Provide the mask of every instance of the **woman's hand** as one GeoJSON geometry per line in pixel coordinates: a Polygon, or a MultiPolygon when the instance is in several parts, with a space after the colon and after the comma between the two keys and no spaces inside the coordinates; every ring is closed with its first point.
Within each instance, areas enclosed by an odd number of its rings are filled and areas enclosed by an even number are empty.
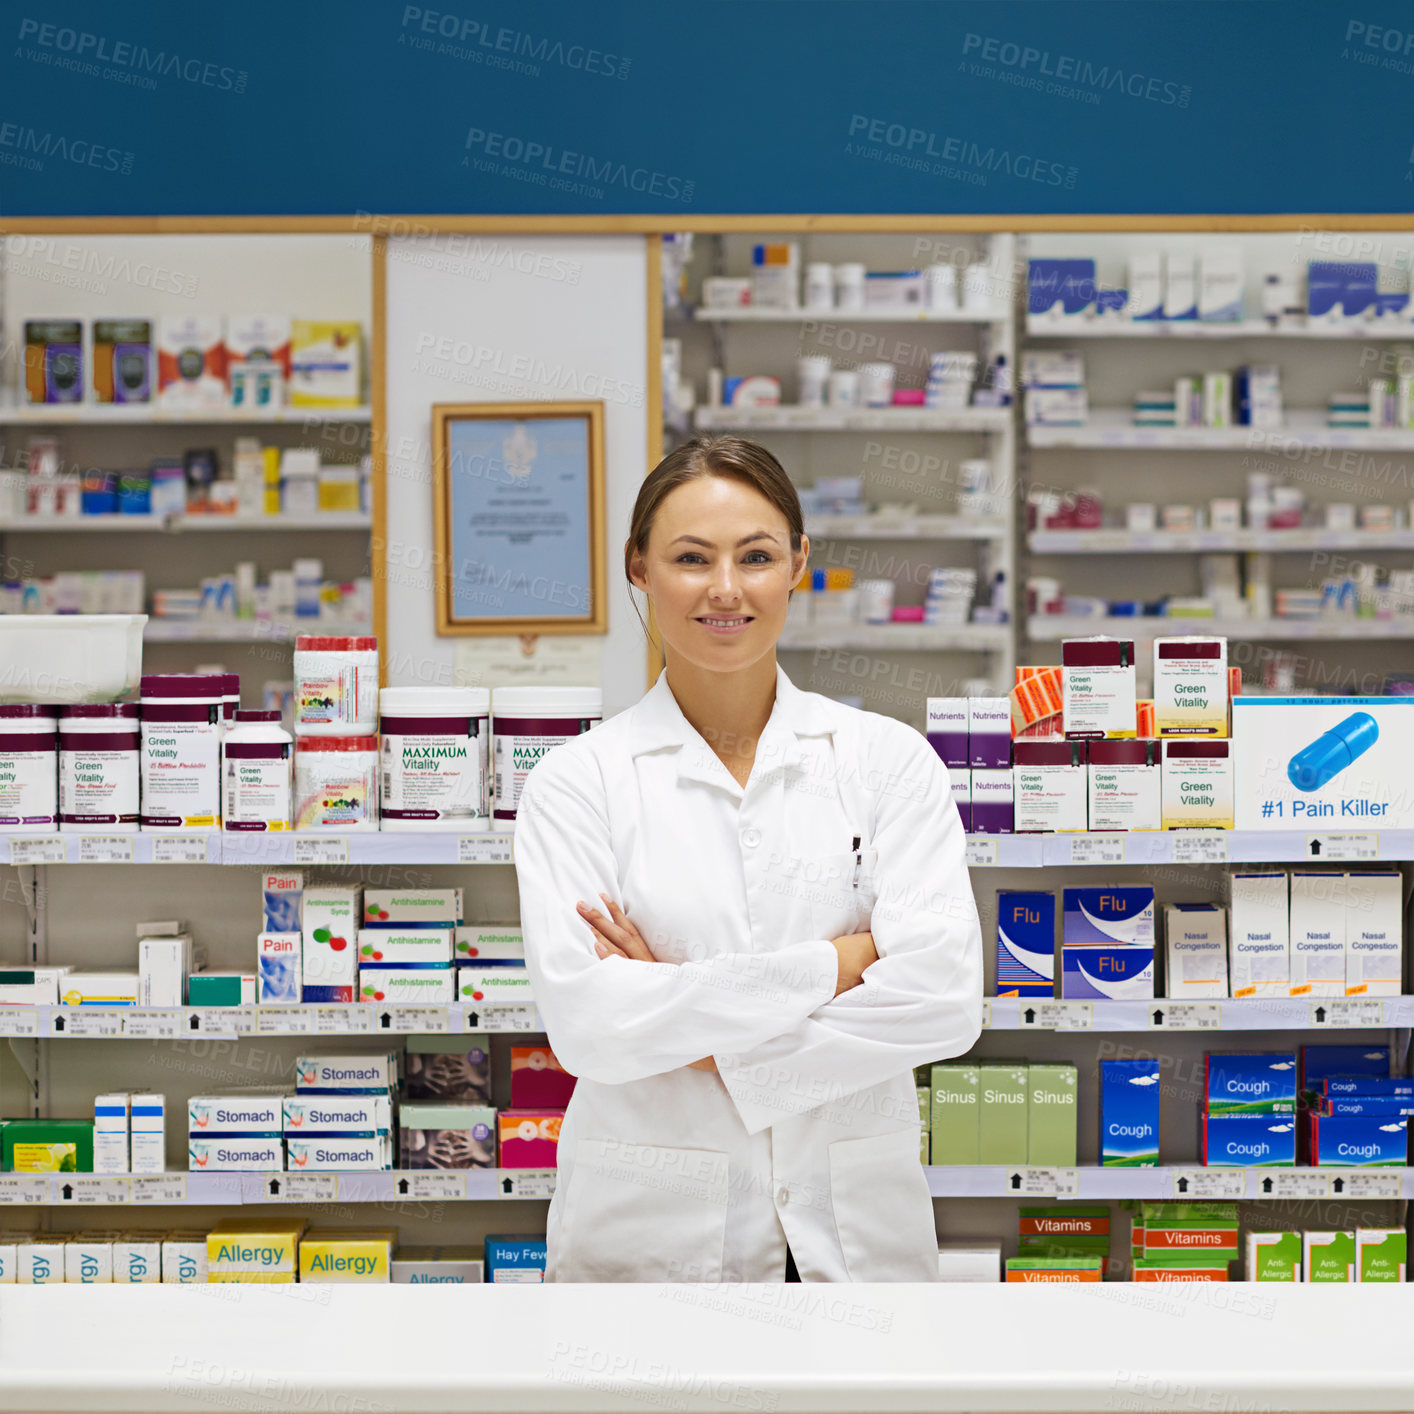
{"type": "Polygon", "coordinates": [[[862,932],[845,936],[832,940],[838,955],[838,973],[835,997],[861,983],[863,971],[879,959],[871,932],[862,932]]]}
{"type": "MultiPolygon", "coordinates": [[[[577,901],[577,910],[594,932],[596,952],[601,959],[615,955],[632,959],[652,962],[656,959],[636,928],[619,906],[602,892],[600,896],[611,914],[608,918],[582,901],[577,901]]],[[[688,1064],[690,1068],[717,1073],[718,1069],[714,1058],[709,1056],[688,1064]]]]}

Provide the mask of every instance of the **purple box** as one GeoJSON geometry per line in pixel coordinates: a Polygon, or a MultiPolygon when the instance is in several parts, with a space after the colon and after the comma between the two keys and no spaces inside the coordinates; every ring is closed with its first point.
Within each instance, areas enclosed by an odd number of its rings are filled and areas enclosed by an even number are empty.
{"type": "Polygon", "coordinates": [[[1014,813],[1013,779],[1010,767],[998,769],[971,770],[971,832],[992,834],[1013,833],[1014,813]]]}
{"type": "Polygon", "coordinates": [[[994,769],[1009,768],[1012,763],[1011,753],[1012,737],[1010,698],[971,697],[967,699],[968,709],[968,765],[974,769],[994,769]]]}
{"type": "Polygon", "coordinates": [[[926,704],[926,738],[947,768],[966,768],[969,763],[969,721],[968,698],[928,698],[926,704]]]}
{"type": "Polygon", "coordinates": [[[971,800],[971,772],[967,767],[949,769],[948,773],[950,778],[952,798],[956,805],[965,831],[973,832],[973,818],[971,800]]]}

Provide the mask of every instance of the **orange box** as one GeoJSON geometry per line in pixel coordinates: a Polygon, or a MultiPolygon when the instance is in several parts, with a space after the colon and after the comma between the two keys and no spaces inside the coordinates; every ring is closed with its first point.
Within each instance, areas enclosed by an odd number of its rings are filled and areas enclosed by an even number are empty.
{"type": "Polygon", "coordinates": [[[563,1118],[563,1110],[533,1109],[509,1110],[498,1114],[498,1129],[500,1168],[553,1169],[557,1167],[558,1142],[563,1118]]]}
{"type": "Polygon", "coordinates": [[[562,1109],[566,1107],[575,1087],[576,1078],[564,1069],[548,1046],[511,1046],[511,1106],[515,1109],[562,1109]]]}

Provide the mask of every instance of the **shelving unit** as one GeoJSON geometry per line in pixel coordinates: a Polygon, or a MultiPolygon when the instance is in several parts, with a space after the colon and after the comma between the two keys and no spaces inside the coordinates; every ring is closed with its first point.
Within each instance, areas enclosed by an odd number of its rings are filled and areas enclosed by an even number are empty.
{"type": "Polygon", "coordinates": [[[1368,531],[1308,527],[1285,530],[1207,530],[1199,532],[1132,531],[1118,528],[1090,530],[1031,531],[1026,542],[1031,552],[1039,555],[1189,553],[1233,552],[1304,553],[1321,550],[1344,550],[1368,552],[1384,549],[1414,550],[1414,530],[1368,531]]]}
{"type": "Polygon", "coordinates": [[[1028,426],[1028,442],[1034,448],[1121,449],[1163,450],[1264,451],[1285,454],[1299,450],[1344,449],[1374,451],[1414,451],[1414,430],[1389,428],[1328,427],[1323,411],[1297,408],[1288,410],[1284,423],[1278,427],[1235,426],[1228,428],[1134,426],[1129,408],[1110,408],[1092,406],[1087,423],[1076,426],[1028,426]]]}
{"type": "Polygon", "coordinates": [[[371,516],[361,512],[331,512],[308,515],[282,514],[257,517],[233,515],[130,515],[28,516],[0,520],[0,534],[57,533],[235,533],[297,531],[369,531],[372,524],[371,516]]]}
{"type": "Polygon", "coordinates": [[[1240,640],[1300,641],[1337,640],[1406,640],[1414,636],[1414,614],[1385,620],[1350,618],[1335,616],[1306,619],[1287,618],[1222,620],[1198,617],[1128,617],[1072,618],[1062,615],[1039,615],[1027,620],[1027,636],[1034,642],[1058,642],[1063,639],[1094,634],[1111,634],[1146,641],[1158,636],[1199,632],[1240,640]]]}
{"type": "Polygon", "coordinates": [[[233,407],[187,408],[164,406],[158,402],[122,405],[87,402],[68,404],[31,404],[10,400],[0,403],[0,424],[48,427],[70,425],[129,426],[243,426],[255,428],[286,425],[317,426],[340,423],[361,424],[371,423],[371,408],[366,405],[343,408],[327,408],[288,406],[250,410],[233,407]]]}
{"type": "Polygon", "coordinates": [[[1128,319],[1047,321],[1032,317],[1027,319],[1024,332],[1028,340],[1153,339],[1157,341],[1262,339],[1401,340],[1414,338],[1414,322],[1375,319],[1348,323],[1271,324],[1264,320],[1216,321],[1133,321],[1128,319]]]}

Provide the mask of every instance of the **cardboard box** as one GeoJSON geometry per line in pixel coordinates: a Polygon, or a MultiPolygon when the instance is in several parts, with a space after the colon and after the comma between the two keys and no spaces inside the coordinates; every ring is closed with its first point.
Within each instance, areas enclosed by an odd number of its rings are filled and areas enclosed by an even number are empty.
{"type": "Polygon", "coordinates": [[[1406,1167],[1408,1160],[1408,1120],[1405,1115],[1383,1114],[1352,1116],[1311,1114],[1310,1119],[1310,1161],[1313,1167],[1406,1167]]]}
{"type": "Polygon", "coordinates": [[[187,985],[188,1004],[193,1007],[232,1007],[256,1004],[258,992],[257,974],[235,971],[206,971],[190,974],[187,985]]]}
{"type": "Polygon", "coordinates": [[[1226,639],[1209,636],[1187,636],[1154,639],[1154,707],[1156,728],[1160,736],[1187,735],[1226,737],[1228,733],[1229,703],[1226,639]]]}
{"type": "Polygon", "coordinates": [[[978,1065],[960,1064],[938,1064],[931,1067],[930,1144],[931,1162],[936,1165],[980,1164],[981,1075],[978,1065]]]}
{"type": "Polygon", "coordinates": [[[244,315],[234,314],[227,317],[226,336],[228,382],[232,381],[236,369],[249,363],[261,362],[274,364],[286,381],[290,375],[290,341],[291,321],[284,315],[256,314],[244,315]]]}
{"type": "Polygon", "coordinates": [[[1403,990],[1403,907],[1402,878],[1398,868],[1349,870],[1345,876],[1345,993],[1350,996],[1399,996],[1403,990]]]}
{"type": "Polygon", "coordinates": [[[537,1108],[562,1109],[567,1106],[575,1088],[577,1078],[565,1070],[548,1046],[511,1046],[510,1051],[511,1063],[510,1086],[512,1108],[537,1108]]]}
{"type": "Polygon", "coordinates": [[[1282,869],[1235,871],[1230,877],[1230,988],[1232,997],[1288,997],[1290,978],[1289,941],[1289,897],[1288,874],[1282,869]]]}
{"type": "Polygon", "coordinates": [[[1031,1063],[1028,1067],[1028,1128],[1027,1163],[1034,1166],[1074,1167],[1076,1163],[1078,1108],[1077,1069],[1071,1064],[1031,1063]]]}
{"type": "Polygon", "coordinates": [[[1107,1167],[1155,1167],[1159,1164],[1160,1069],[1158,1060],[1101,1060],[1100,1065],[1100,1165],[1107,1167]]]}
{"type": "Polygon", "coordinates": [[[0,1171],[19,1173],[92,1173],[94,1120],[38,1118],[13,1118],[0,1123],[0,1171]]]}
{"type": "Polygon", "coordinates": [[[543,1283],[546,1263],[546,1240],[543,1236],[511,1235],[487,1235],[484,1245],[484,1257],[487,1280],[491,1282],[543,1283]]]}
{"type": "Polygon", "coordinates": [[[139,972],[115,969],[99,970],[68,970],[59,980],[60,1003],[67,1006],[93,1006],[112,1007],[137,1005],[141,994],[141,985],[139,972]]]}
{"type": "Polygon", "coordinates": [[[285,1148],[281,1137],[251,1137],[233,1136],[212,1138],[190,1135],[188,1141],[188,1169],[193,1172],[257,1172],[283,1170],[285,1166],[285,1148]]]}
{"type": "Polygon", "coordinates": [[[491,1094],[491,1076],[489,1036],[482,1034],[460,1034],[456,1035],[414,1035],[406,1039],[404,1093],[407,1099],[416,1100],[474,1102],[489,1105],[491,1094]]]}
{"type": "Polygon", "coordinates": [[[158,402],[167,407],[216,409],[227,405],[226,354],[221,316],[179,316],[160,316],[158,323],[158,402]]]}
{"type": "Polygon", "coordinates": [[[1009,697],[971,697],[966,699],[968,714],[968,764],[970,768],[992,770],[1009,768],[1012,764],[1011,703],[1009,697]]]}
{"type": "Polygon", "coordinates": [[[120,1092],[96,1095],[94,1102],[93,1162],[95,1174],[126,1174],[130,1172],[130,1112],[131,1096],[127,1093],[120,1092]]]}
{"type": "Polygon", "coordinates": [[[1406,1279],[1408,1237],[1403,1228],[1357,1228],[1355,1235],[1356,1267],[1356,1280],[1360,1282],[1378,1282],[1403,1283],[1406,1279]]]}
{"type": "Polygon", "coordinates": [[[1332,997],[1345,995],[1346,953],[1345,926],[1346,919],[1345,876],[1341,871],[1298,869],[1291,872],[1290,899],[1290,995],[1294,997],[1332,997]]]}
{"type": "Polygon", "coordinates": [[[362,326],[357,322],[295,320],[291,322],[289,403],[293,407],[357,407],[362,401],[362,326]]]}
{"type": "Polygon", "coordinates": [[[982,1063],[977,1068],[979,1075],[978,1105],[979,1143],[979,1164],[1027,1164],[1028,1142],[1028,1078],[1026,1064],[982,1063]]]}
{"type": "Polygon", "coordinates": [[[970,834],[973,830],[973,822],[971,796],[971,770],[964,768],[948,768],[951,798],[957,809],[962,828],[970,834]]]}
{"type": "Polygon", "coordinates": [[[1221,1114],[1205,1116],[1201,1121],[1201,1161],[1204,1165],[1234,1167],[1289,1167],[1295,1164],[1295,1116],[1283,1114],[1221,1114]]]}
{"type": "Polygon", "coordinates": [[[1064,892],[1063,940],[1066,945],[1107,943],[1151,945],[1155,942],[1154,920],[1155,898],[1153,885],[1065,887],[1064,892]]]}
{"type": "Polygon", "coordinates": [[[1356,1237],[1353,1231],[1308,1231],[1303,1234],[1304,1275],[1306,1282],[1354,1282],[1356,1278],[1356,1237]]]}
{"type": "Polygon", "coordinates": [[[455,969],[454,983],[457,999],[463,1003],[483,1006],[534,1005],[529,975],[527,968],[511,965],[491,966],[459,965],[455,969]]]}
{"type": "Polygon", "coordinates": [[[317,1171],[338,1171],[361,1172],[390,1170],[393,1166],[393,1142],[389,1134],[361,1137],[291,1134],[285,1138],[286,1166],[290,1172],[317,1171]]]}
{"type": "Polygon", "coordinates": [[[496,1168],[496,1110],[487,1105],[404,1101],[399,1108],[399,1167],[405,1169],[449,1169],[496,1168]]]}
{"type": "Polygon", "coordinates": [[[113,1280],[113,1242],[115,1233],[78,1234],[65,1241],[64,1281],[70,1284],[111,1284],[113,1280]]]}
{"type": "Polygon", "coordinates": [[[1001,1243],[982,1240],[950,1240],[938,1242],[939,1280],[945,1282],[984,1283],[1000,1283],[1002,1270],[1001,1243]]]}
{"type": "Polygon", "coordinates": [[[1101,999],[1122,1000],[1151,999],[1154,995],[1154,945],[1148,944],[1099,943],[1095,944],[1065,944],[1061,951],[1061,973],[1062,995],[1064,999],[1101,999]]]}
{"type": "Polygon", "coordinates": [[[246,1089],[235,1089],[219,1095],[196,1095],[188,1100],[188,1133],[207,1137],[216,1136],[272,1137],[280,1135],[283,1129],[283,1103],[287,1092],[282,1087],[250,1087],[246,1089]]]}
{"type": "Polygon", "coordinates": [[[1199,827],[1232,828],[1234,819],[1234,768],[1232,743],[1224,739],[1190,739],[1167,737],[1162,740],[1161,805],[1162,823],[1165,829],[1199,827]]]}
{"type": "Polygon", "coordinates": [[[1054,893],[1034,891],[999,891],[997,895],[998,914],[996,948],[996,996],[1055,997],[1056,901],[1054,893]]]}
{"type": "Polygon", "coordinates": [[[1011,768],[1001,769],[980,769],[971,771],[970,795],[971,796],[972,832],[986,834],[1012,833],[1014,820],[1013,779],[1011,768]]]}
{"type": "Polygon", "coordinates": [[[968,767],[970,763],[969,750],[969,710],[967,698],[927,698],[926,703],[926,737],[945,766],[951,769],[968,767]]]}
{"type": "Polygon", "coordinates": [[[311,1135],[353,1137],[367,1137],[391,1134],[393,1125],[393,1109],[391,1096],[387,1094],[299,1094],[283,1096],[281,1111],[282,1125],[285,1135],[311,1135]]]}
{"type": "Polygon", "coordinates": [[[266,871],[262,876],[263,931],[274,934],[295,933],[301,930],[302,903],[305,880],[304,871],[296,869],[266,871]]]}
{"type": "Polygon", "coordinates": [[[94,320],[93,327],[93,389],[95,402],[124,404],[149,402],[153,395],[153,334],[151,322],[145,319],[94,320]]]}
{"type": "Polygon", "coordinates": [[[1081,742],[1055,742],[1020,741],[1013,746],[1014,832],[1050,832],[1085,831],[1088,827],[1088,783],[1085,747],[1081,742]]]}
{"type": "Polygon", "coordinates": [[[1132,641],[1099,636],[1090,638],[1062,640],[1063,731],[1067,738],[1134,737],[1137,725],[1137,703],[1134,646],[1132,641]]]}
{"type": "Polygon", "coordinates": [[[1247,1237],[1246,1280],[1253,1281],[1300,1282],[1303,1269],[1303,1250],[1302,1233],[1298,1231],[1278,1232],[1248,1232],[1247,1237]]]}
{"type": "Polygon", "coordinates": [[[497,1121],[499,1167],[506,1168],[548,1169],[556,1167],[560,1131],[564,1111],[543,1109],[508,1109],[498,1112],[497,1121]]]}
{"type": "Polygon", "coordinates": [[[396,1231],[389,1229],[356,1229],[344,1230],[311,1228],[301,1236],[298,1253],[300,1282],[325,1283],[388,1283],[391,1279],[392,1253],[397,1241],[396,1231]]]}
{"type": "Polygon", "coordinates": [[[1220,904],[1178,903],[1165,906],[1165,995],[1173,999],[1215,999],[1228,997],[1228,969],[1227,912],[1220,904]]]}
{"type": "Polygon", "coordinates": [[[1037,1258],[1017,1257],[1006,1260],[1006,1282],[1100,1282],[1102,1278],[1102,1262],[1100,1258],[1037,1258]]]}
{"type": "Polygon", "coordinates": [[[29,1234],[17,1244],[18,1260],[17,1280],[19,1284],[56,1284],[65,1282],[66,1242],[59,1238],[29,1234]]]}
{"type": "Polygon", "coordinates": [[[192,969],[192,937],[182,933],[172,936],[147,936],[139,941],[139,997],[142,1007],[175,1008],[186,1004],[187,979],[192,969]]]}
{"type": "Polygon", "coordinates": [[[442,965],[450,967],[454,958],[453,929],[400,925],[377,929],[361,928],[358,935],[359,966],[442,965]]]}
{"type": "Polygon", "coordinates": [[[400,1076],[399,1056],[395,1051],[369,1054],[300,1056],[296,1062],[296,1091],[300,1093],[357,1094],[383,1094],[397,1089],[400,1076]]]}
{"type": "Polygon", "coordinates": [[[1207,1052],[1204,1058],[1204,1110],[1209,1115],[1290,1115],[1295,1114],[1297,1087],[1297,1061],[1294,1053],[1279,1051],[1257,1052],[1207,1052]]]}
{"type": "Polygon", "coordinates": [[[470,1247],[439,1246],[409,1247],[399,1245],[391,1265],[391,1279],[394,1284],[481,1284],[484,1279],[484,1262],[479,1249],[470,1247]]]}
{"type": "Polygon", "coordinates": [[[523,935],[518,925],[504,924],[460,926],[454,932],[454,957],[457,962],[487,963],[524,962],[524,948],[523,935]]]}
{"type": "Polygon", "coordinates": [[[463,914],[463,891],[459,888],[445,889],[369,889],[364,892],[361,930],[403,930],[411,927],[452,930],[461,925],[463,914]]]}
{"type": "Polygon", "coordinates": [[[149,1233],[127,1233],[119,1236],[112,1244],[112,1279],[114,1283],[131,1284],[155,1284],[161,1282],[161,1263],[162,1243],[160,1235],[149,1233]]]}
{"type": "Polygon", "coordinates": [[[1088,743],[1087,785],[1088,789],[1088,828],[1092,831],[1125,830],[1158,830],[1162,824],[1161,795],[1161,773],[1158,744],[1150,739],[1092,741],[1088,743]]]}
{"type": "Polygon", "coordinates": [[[444,965],[359,966],[358,973],[359,1001],[376,1005],[448,1005],[454,998],[454,970],[450,962],[444,965]]]}
{"type": "Polygon", "coordinates": [[[304,1002],[341,1003],[355,1001],[357,988],[357,934],[362,914],[362,888],[356,885],[341,887],[324,886],[305,888],[302,902],[302,987],[304,1002]]]}
{"type": "Polygon", "coordinates": [[[298,1269],[298,1244],[308,1224],[306,1219],[273,1213],[266,1216],[226,1219],[218,1223],[206,1237],[208,1279],[214,1281],[240,1274],[282,1275],[292,1282],[298,1269]]]}
{"type": "Polygon", "coordinates": [[[131,1172],[136,1175],[158,1174],[166,1171],[165,1152],[165,1095],[156,1092],[139,1091],[131,1093],[129,1117],[130,1160],[131,1172]]]}
{"type": "Polygon", "coordinates": [[[163,1284],[205,1284],[209,1278],[207,1234],[199,1232],[167,1233],[162,1240],[162,1264],[161,1279],[163,1284]]]}

